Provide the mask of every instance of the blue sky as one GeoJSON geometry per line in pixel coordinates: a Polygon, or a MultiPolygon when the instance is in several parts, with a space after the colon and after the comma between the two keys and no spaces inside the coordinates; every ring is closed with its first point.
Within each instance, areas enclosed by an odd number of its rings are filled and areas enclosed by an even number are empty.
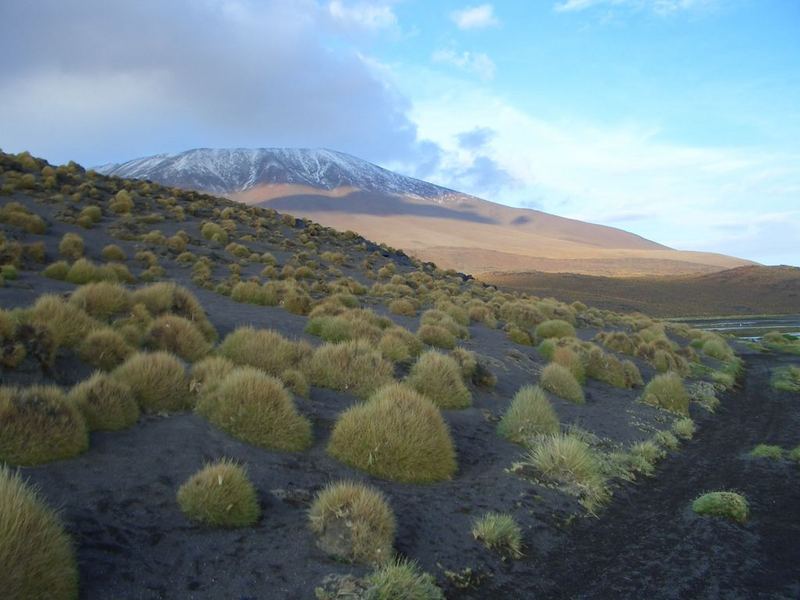
{"type": "Polygon", "coordinates": [[[326,146],[495,201],[621,227],[678,248],[724,252],[768,263],[800,264],[800,2],[793,0],[540,0],[512,2],[309,0],[220,0],[122,3],[34,0],[0,5],[0,147],[14,151],[28,149],[57,163],[71,159],[93,164],[200,146],[326,146]]]}

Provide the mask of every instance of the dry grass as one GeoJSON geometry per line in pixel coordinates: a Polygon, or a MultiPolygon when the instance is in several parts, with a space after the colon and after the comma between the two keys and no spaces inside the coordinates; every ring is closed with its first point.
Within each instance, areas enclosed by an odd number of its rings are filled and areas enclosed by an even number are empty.
{"type": "Polygon", "coordinates": [[[78,347],[78,354],[83,361],[94,367],[107,371],[112,370],[123,362],[133,353],[134,349],[119,332],[109,327],[105,327],[90,332],[78,347]]]}
{"type": "Polygon", "coordinates": [[[200,330],[208,341],[213,342],[217,337],[217,332],[209,320],[202,306],[195,296],[187,289],[170,282],[161,282],[135,290],[132,295],[132,304],[143,304],[151,315],[155,316],[170,313],[180,316],[194,323],[200,330]]]}
{"type": "Polygon", "coordinates": [[[581,405],[585,402],[583,390],[579,382],[568,368],[556,363],[551,363],[544,368],[540,376],[540,383],[541,387],[562,398],[581,405]]]}
{"type": "Polygon", "coordinates": [[[59,253],[67,259],[70,260],[76,260],[82,257],[84,253],[84,243],[83,239],[80,235],[72,233],[65,233],[59,244],[59,253]]]}
{"type": "Polygon", "coordinates": [[[560,430],[560,423],[558,417],[544,391],[537,386],[528,385],[519,389],[513,398],[508,409],[498,424],[497,430],[499,435],[513,442],[520,444],[526,444],[533,436],[557,434],[560,430]]]}
{"type": "Polygon", "coordinates": [[[551,319],[543,322],[536,326],[535,333],[537,341],[553,338],[575,337],[575,330],[572,324],[566,321],[558,319],[551,319]]]}
{"type": "Polygon", "coordinates": [[[182,362],[175,356],[166,352],[145,353],[141,352],[133,355],[112,372],[112,376],[130,387],[141,409],[145,412],[153,413],[182,411],[191,408],[191,399],[187,380],[182,362]]]}
{"type": "Polygon", "coordinates": [[[356,340],[337,344],[326,343],[315,350],[310,361],[309,372],[311,383],[318,386],[352,393],[358,397],[364,399],[377,389],[393,380],[394,368],[371,343],[361,340],[356,340]]]}
{"type": "Polygon", "coordinates": [[[234,437],[263,448],[287,451],[299,451],[308,448],[312,441],[311,422],[297,411],[290,395],[280,380],[253,367],[239,367],[232,371],[217,385],[199,398],[196,410],[214,424],[234,437]]]}
{"type": "Polygon", "coordinates": [[[123,249],[119,246],[114,244],[109,244],[104,247],[101,251],[101,257],[105,260],[109,262],[123,262],[127,260],[127,256],[123,249]]]}
{"type": "Polygon", "coordinates": [[[421,341],[425,344],[439,348],[446,349],[451,349],[455,347],[456,341],[456,337],[446,328],[440,325],[424,324],[418,328],[417,335],[421,341]]]}
{"type": "Polygon", "coordinates": [[[471,394],[463,382],[461,369],[457,361],[451,357],[440,353],[434,350],[429,350],[422,354],[414,365],[405,381],[412,388],[429,399],[441,409],[459,409],[469,407],[472,403],[471,394]]]}
{"type": "Polygon", "coordinates": [[[404,298],[392,300],[388,305],[388,308],[391,313],[404,316],[416,316],[416,308],[413,302],[404,298]]]}
{"type": "Polygon", "coordinates": [[[642,402],[654,406],[660,407],[673,412],[684,415],[688,415],[689,397],[681,377],[677,373],[669,372],[660,375],[656,375],[646,386],[642,397],[642,402]]]}
{"type": "Polygon", "coordinates": [[[449,479],[454,475],[457,467],[455,452],[448,428],[435,405],[412,389],[401,384],[392,384],[378,390],[366,403],[353,406],[341,414],[332,432],[328,449],[329,453],[346,464],[361,469],[379,477],[404,482],[424,483],[449,479]]]}
{"type": "Polygon", "coordinates": [[[59,387],[35,385],[25,388],[0,386],[0,461],[16,465],[34,465],[76,456],[87,449],[89,443],[86,423],[78,408],[68,401],[59,387]]]}
{"type": "Polygon", "coordinates": [[[69,537],[55,512],[45,505],[35,489],[22,480],[21,475],[0,464],[0,555],[2,596],[10,600],[44,599],[57,600],[72,600],[78,598],[78,570],[74,551],[69,537]]]}
{"type": "Polygon", "coordinates": [[[256,490],[249,479],[245,468],[227,459],[223,459],[207,465],[188,479],[178,490],[177,501],[183,513],[191,520],[216,527],[243,527],[253,525],[259,518],[261,511],[256,490]]]}
{"type": "Polygon", "coordinates": [[[402,327],[397,326],[385,330],[378,343],[378,349],[384,357],[393,362],[403,362],[411,360],[420,354],[423,348],[423,344],[413,333],[402,327]]]}
{"type": "Polygon", "coordinates": [[[127,289],[117,283],[103,282],[97,282],[84,285],[76,289],[70,296],[69,302],[76,306],[94,318],[105,321],[114,316],[129,310],[131,305],[130,294],[127,289]]]}
{"type": "Polygon", "coordinates": [[[204,395],[212,391],[236,366],[231,360],[221,356],[208,356],[193,365],[191,371],[190,391],[199,396],[204,395]]]}
{"type": "Polygon", "coordinates": [[[472,529],[472,534],[475,539],[481,541],[487,548],[516,559],[522,557],[522,535],[521,530],[511,514],[490,512],[475,520],[472,529]]]}
{"type": "Polygon", "coordinates": [[[292,342],[274,330],[264,329],[256,329],[252,327],[239,327],[225,337],[217,350],[218,354],[239,365],[246,365],[256,367],[273,376],[277,376],[289,369],[297,368],[310,359],[313,349],[309,344],[302,342],[292,342]]]}
{"type": "Polygon", "coordinates": [[[323,551],[337,559],[368,564],[382,564],[391,558],[396,526],[394,515],[384,495],[378,490],[361,483],[345,481],[329,485],[318,493],[309,511],[310,528],[318,537],[318,544],[323,551]]]}
{"type": "Polygon", "coordinates": [[[157,318],[150,324],[144,340],[147,347],[154,350],[161,350],[171,352],[183,359],[190,362],[198,361],[209,352],[211,346],[202,333],[191,321],[179,316],[166,314],[157,318]]]}
{"type": "Polygon", "coordinates": [[[79,308],[65,301],[60,297],[54,294],[43,294],[35,302],[30,312],[30,319],[32,323],[46,326],[52,334],[56,346],[76,347],[89,332],[101,325],[79,308]]]}
{"type": "Polygon", "coordinates": [[[139,417],[140,411],[132,392],[128,386],[103,373],[95,373],[88,379],[75,385],[68,394],[68,400],[76,406],[82,412],[89,430],[120,430],[131,426],[136,423],[139,417]]]}

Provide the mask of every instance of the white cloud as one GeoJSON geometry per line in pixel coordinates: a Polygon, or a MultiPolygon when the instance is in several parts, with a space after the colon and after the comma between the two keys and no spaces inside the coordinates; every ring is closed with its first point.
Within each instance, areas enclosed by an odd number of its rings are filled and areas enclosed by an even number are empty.
{"type": "Polygon", "coordinates": [[[444,49],[435,51],[431,58],[435,62],[454,66],[461,70],[477,75],[480,79],[487,81],[493,79],[496,68],[494,62],[485,53],[474,53],[467,51],[459,53],[452,49],[444,49]]]}
{"type": "Polygon", "coordinates": [[[658,14],[665,15],[683,11],[708,7],[719,0],[563,0],[555,4],[555,10],[561,12],[575,12],[597,7],[624,7],[636,10],[650,10],[658,14]]]}
{"type": "Polygon", "coordinates": [[[387,4],[377,4],[369,2],[360,2],[348,4],[339,0],[331,0],[328,5],[328,12],[334,20],[347,26],[353,26],[373,31],[392,27],[397,24],[397,18],[391,6],[387,4]]]}
{"type": "Polygon", "coordinates": [[[499,25],[499,21],[494,14],[494,8],[492,4],[484,4],[472,7],[465,7],[464,9],[453,11],[450,16],[457,26],[462,30],[475,29],[480,29],[499,25]]]}

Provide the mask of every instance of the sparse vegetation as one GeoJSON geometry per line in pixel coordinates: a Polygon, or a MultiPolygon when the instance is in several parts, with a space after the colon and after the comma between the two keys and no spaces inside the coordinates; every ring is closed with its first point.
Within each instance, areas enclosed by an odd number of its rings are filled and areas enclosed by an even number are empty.
{"type": "Polygon", "coordinates": [[[35,488],[23,481],[21,475],[0,464],[0,563],[2,567],[2,596],[10,600],[37,599],[72,600],[78,597],[78,570],[72,543],[56,513],[45,505],[35,488]]]}
{"type": "Polygon", "coordinates": [[[696,513],[702,516],[710,516],[727,518],[736,522],[742,523],[746,522],[749,516],[749,505],[745,497],[737,493],[729,491],[714,491],[702,495],[692,502],[692,510],[696,513]]]}
{"type": "Polygon", "coordinates": [[[463,382],[461,370],[458,363],[452,358],[436,351],[430,350],[422,354],[412,368],[405,383],[432,401],[441,409],[457,409],[469,407],[472,402],[471,394],[463,382]]]}
{"type": "Polygon", "coordinates": [[[472,534],[475,539],[481,541],[487,548],[509,556],[514,559],[523,557],[522,548],[522,534],[519,526],[511,514],[491,513],[485,514],[473,523],[472,534]]]}
{"type": "Polygon", "coordinates": [[[258,520],[261,511],[256,490],[249,479],[245,468],[226,458],[207,465],[187,480],[178,490],[177,501],[183,513],[191,520],[217,527],[244,527],[252,525],[258,520]]]}
{"type": "Polygon", "coordinates": [[[329,485],[318,493],[309,511],[311,529],[317,535],[319,547],[328,554],[338,559],[369,564],[381,564],[391,559],[395,532],[395,520],[394,515],[385,497],[380,491],[360,483],[346,481],[329,485]]]}
{"type": "Polygon", "coordinates": [[[800,367],[789,366],[773,368],[770,384],[776,390],[794,393],[800,393],[800,367]]]}
{"type": "Polygon", "coordinates": [[[430,574],[421,572],[416,564],[406,559],[398,559],[379,568],[367,577],[368,588],[366,593],[369,600],[444,600],[444,595],[430,574]]]}
{"type": "Polygon", "coordinates": [[[556,363],[551,363],[544,368],[540,376],[540,383],[541,387],[560,397],[575,403],[582,404],[585,402],[583,390],[579,382],[568,368],[556,363]]]}
{"type": "Polygon", "coordinates": [[[557,434],[560,429],[559,419],[543,390],[537,386],[527,386],[521,387],[514,396],[508,409],[499,422],[497,429],[501,436],[515,443],[524,444],[535,436],[557,434]]]}
{"type": "Polygon", "coordinates": [[[779,460],[783,458],[784,453],[782,448],[777,445],[759,444],[750,451],[749,456],[756,458],[767,458],[775,460],[779,460]]]}
{"type": "Polygon", "coordinates": [[[689,398],[687,391],[680,376],[671,372],[655,376],[646,386],[641,400],[646,404],[663,408],[667,410],[681,414],[688,414],[689,398]]]}
{"type": "Polygon", "coordinates": [[[454,475],[457,466],[455,452],[448,428],[435,405],[412,389],[401,384],[392,384],[377,390],[366,403],[353,406],[341,414],[332,432],[328,449],[329,453],[344,463],[383,478],[404,482],[422,483],[449,479],[454,475]]]}

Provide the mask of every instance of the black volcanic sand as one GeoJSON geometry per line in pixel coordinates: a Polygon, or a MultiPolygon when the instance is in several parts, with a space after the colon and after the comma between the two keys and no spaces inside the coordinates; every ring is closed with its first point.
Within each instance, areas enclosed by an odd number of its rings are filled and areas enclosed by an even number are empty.
{"type": "MultiPolygon", "coordinates": [[[[297,399],[298,408],[314,422],[314,445],[309,451],[293,454],[266,451],[235,440],[194,414],[143,417],[136,426],[121,432],[92,434],[89,451],[74,459],[21,470],[59,510],[77,548],[82,599],[227,599],[314,598],[314,588],[330,573],[364,575],[369,569],[333,561],[318,550],[306,523],[309,499],[328,482],[345,478],[367,481],[385,492],[399,522],[395,549],[433,574],[449,598],[620,597],[640,598],[799,597],[800,497],[799,465],[746,458],[746,453],[757,443],[778,443],[790,448],[800,443],[800,409],[796,397],[768,389],[768,367],[786,359],[747,354],[747,376],[743,388],[724,397],[717,413],[711,416],[693,404],[692,415],[700,426],[696,438],[659,464],[655,478],[613,487],[614,499],[598,518],[588,516],[573,497],[507,472],[522,455],[522,449],[497,437],[496,422],[519,387],[536,381],[545,362],[535,349],[510,343],[503,332],[475,324],[463,346],[477,352],[499,381],[491,390],[472,387],[474,406],[462,411],[443,411],[457,447],[459,470],[454,480],[425,486],[399,484],[370,477],[330,458],[324,450],[337,415],[358,400],[350,395],[313,387],[309,399],[297,399]],[[179,511],[175,498],[179,485],[208,461],[227,456],[246,464],[263,504],[263,516],[255,527],[233,530],[209,529],[189,522],[179,511]],[[525,558],[506,562],[471,538],[472,519],[489,510],[512,513],[524,530],[525,558]],[[697,494],[715,488],[741,489],[751,501],[753,517],[745,526],[694,517],[688,507],[697,494]]],[[[610,442],[625,445],[650,438],[655,430],[670,428],[674,416],[636,401],[641,390],[620,390],[590,379],[585,387],[587,403],[580,407],[551,396],[563,425],[575,424],[610,442]]],[[[179,267],[165,251],[160,254],[166,277],[188,287],[199,299],[222,337],[241,324],[275,329],[289,337],[320,341],[303,333],[307,319],[283,310],[244,304],[192,284],[189,269],[179,267]]],[[[26,204],[51,222],[47,234],[26,239],[45,241],[51,260],[64,231],[80,232],[87,244],[86,254],[97,261],[103,244],[117,243],[132,257],[144,244],[111,237],[107,219],[91,232],[57,221],[52,208],[26,200],[26,204]]],[[[26,270],[0,290],[0,307],[26,306],[44,292],[67,293],[76,287],[26,270]]],[[[4,384],[48,381],[68,386],[90,375],[90,369],[63,352],[46,378],[28,362],[18,370],[0,372],[4,384]]],[[[171,234],[184,228],[192,238],[191,251],[218,259],[215,278],[224,277],[231,256],[201,240],[198,218],[178,223],[165,221],[143,228],[171,234]]],[[[357,266],[366,254],[326,241],[319,249],[350,252],[343,273],[371,285],[357,266]]],[[[260,240],[251,245],[259,252],[270,250],[282,265],[290,254],[260,240]]],[[[385,315],[385,305],[376,298],[363,297],[363,305],[385,315]]],[[[415,331],[420,319],[391,315],[397,323],[415,331]]],[[[655,371],[641,360],[635,360],[647,382],[655,371]]],[[[412,268],[407,258],[394,254],[400,270],[412,268]]],[[[243,279],[260,271],[262,264],[243,268],[243,279]]],[[[590,339],[597,330],[581,329],[580,338],[590,339]]],[[[130,259],[127,263],[136,274],[142,267],[130,259]]],[[[298,231],[284,227],[285,236],[298,231]]]]}

